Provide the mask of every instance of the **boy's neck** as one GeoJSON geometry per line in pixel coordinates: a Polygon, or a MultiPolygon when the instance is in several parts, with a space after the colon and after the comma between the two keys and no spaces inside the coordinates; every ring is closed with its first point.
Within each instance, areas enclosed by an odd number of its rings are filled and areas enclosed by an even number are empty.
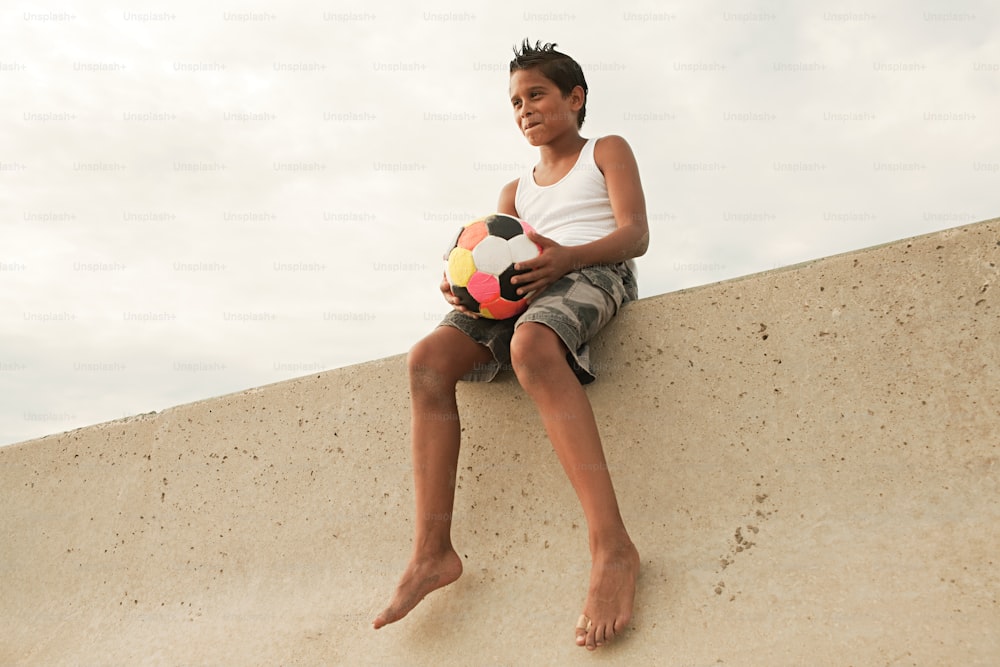
{"type": "Polygon", "coordinates": [[[567,134],[539,147],[540,155],[540,164],[545,165],[549,165],[556,164],[568,158],[575,158],[586,143],[588,141],[577,132],[567,134]]]}

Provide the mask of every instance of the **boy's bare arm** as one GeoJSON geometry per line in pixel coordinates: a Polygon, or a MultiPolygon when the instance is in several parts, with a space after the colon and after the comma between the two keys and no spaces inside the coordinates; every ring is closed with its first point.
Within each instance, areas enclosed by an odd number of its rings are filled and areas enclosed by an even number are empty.
{"type": "Polygon", "coordinates": [[[636,160],[628,143],[620,136],[610,135],[600,139],[595,147],[595,162],[605,177],[610,202],[617,226],[616,230],[607,236],[594,242],[573,248],[576,266],[615,263],[643,255],[647,251],[649,236],[645,200],[636,160]]]}
{"type": "Polygon", "coordinates": [[[520,179],[517,179],[505,185],[501,191],[497,209],[498,213],[509,215],[516,217],[520,217],[516,210],[515,203],[516,189],[520,179]]]}
{"type": "MultiPolygon", "coordinates": [[[[539,234],[529,233],[529,237],[542,247],[543,253],[537,258],[518,264],[516,268],[527,268],[528,272],[512,279],[512,283],[518,285],[518,292],[523,294],[542,290],[569,272],[586,266],[619,263],[642,255],[647,251],[649,235],[645,201],[636,161],[629,145],[623,138],[613,135],[601,139],[595,147],[595,162],[604,174],[610,202],[616,223],[616,229],[601,239],[579,246],[563,246],[539,234]]],[[[511,209],[517,181],[506,186],[501,194],[501,206],[504,202],[506,193],[510,188],[511,209]]]]}

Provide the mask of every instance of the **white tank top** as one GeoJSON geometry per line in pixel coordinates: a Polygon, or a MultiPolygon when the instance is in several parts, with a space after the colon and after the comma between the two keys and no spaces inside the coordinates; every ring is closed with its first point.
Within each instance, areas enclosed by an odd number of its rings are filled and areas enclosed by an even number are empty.
{"type": "Polygon", "coordinates": [[[585,244],[603,238],[617,228],[610,203],[605,179],[594,159],[594,148],[598,139],[590,138],[582,148],[575,164],[565,176],[553,185],[541,186],[535,182],[531,166],[519,180],[515,195],[515,207],[518,215],[541,234],[563,245],[572,246],[585,244]]]}

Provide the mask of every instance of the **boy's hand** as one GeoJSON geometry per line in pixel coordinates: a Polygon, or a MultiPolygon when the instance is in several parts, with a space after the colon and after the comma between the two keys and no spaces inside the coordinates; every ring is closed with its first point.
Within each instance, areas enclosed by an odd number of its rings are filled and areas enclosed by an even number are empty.
{"type": "Polygon", "coordinates": [[[528,269],[525,273],[513,277],[510,282],[516,286],[518,294],[528,294],[527,299],[529,303],[550,285],[577,268],[570,248],[562,245],[534,231],[528,231],[527,236],[542,248],[541,254],[536,258],[515,264],[515,270],[528,269]]]}
{"type": "Polygon", "coordinates": [[[461,304],[457,296],[452,292],[451,287],[446,275],[443,275],[442,283],[440,284],[440,288],[445,298],[454,309],[468,316],[475,318],[479,318],[480,314],[470,310],[461,304]]]}

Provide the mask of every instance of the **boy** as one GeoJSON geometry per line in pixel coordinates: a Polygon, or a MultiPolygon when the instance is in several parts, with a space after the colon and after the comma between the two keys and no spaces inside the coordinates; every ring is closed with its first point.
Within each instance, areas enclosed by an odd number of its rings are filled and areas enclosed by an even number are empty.
{"type": "Polygon", "coordinates": [[[412,449],[416,508],[414,552],[389,605],[373,622],[376,629],[402,618],[427,594],[458,579],[463,563],[451,544],[450,532],[460,438],[455,389],[459,379],[488,381],[508,362],[539,410],[546,432],[577,494],[587,521],[592,563],[588,593],[575,630],[577,644],[592,650],[621,634],[630,621],[640,557],[623,524],[591,406],[582,385],[594,379],[585,344],[615,314],[622,303],[637,297],[632,259],[647,251],[648,231],[644,198],[635,159],[626,141],[616,135],[587,140],[580,135],[588,88],[579,64],[549,44],[523,42],[510,64],[510,95],[515,121],[526,140],[541,151],[538,165],[502,189],[497,211],[528,220],[538,232],[530,237],[544,249],[540,256],[515,267],[528,270],[512,280],[530,301],[529,309],[517,319],[498,321],[482,319],[460,306],[445,280],[440,288],[454,309],[435,330],[413,347],[408,356],[411,398],[412,449]]]}

